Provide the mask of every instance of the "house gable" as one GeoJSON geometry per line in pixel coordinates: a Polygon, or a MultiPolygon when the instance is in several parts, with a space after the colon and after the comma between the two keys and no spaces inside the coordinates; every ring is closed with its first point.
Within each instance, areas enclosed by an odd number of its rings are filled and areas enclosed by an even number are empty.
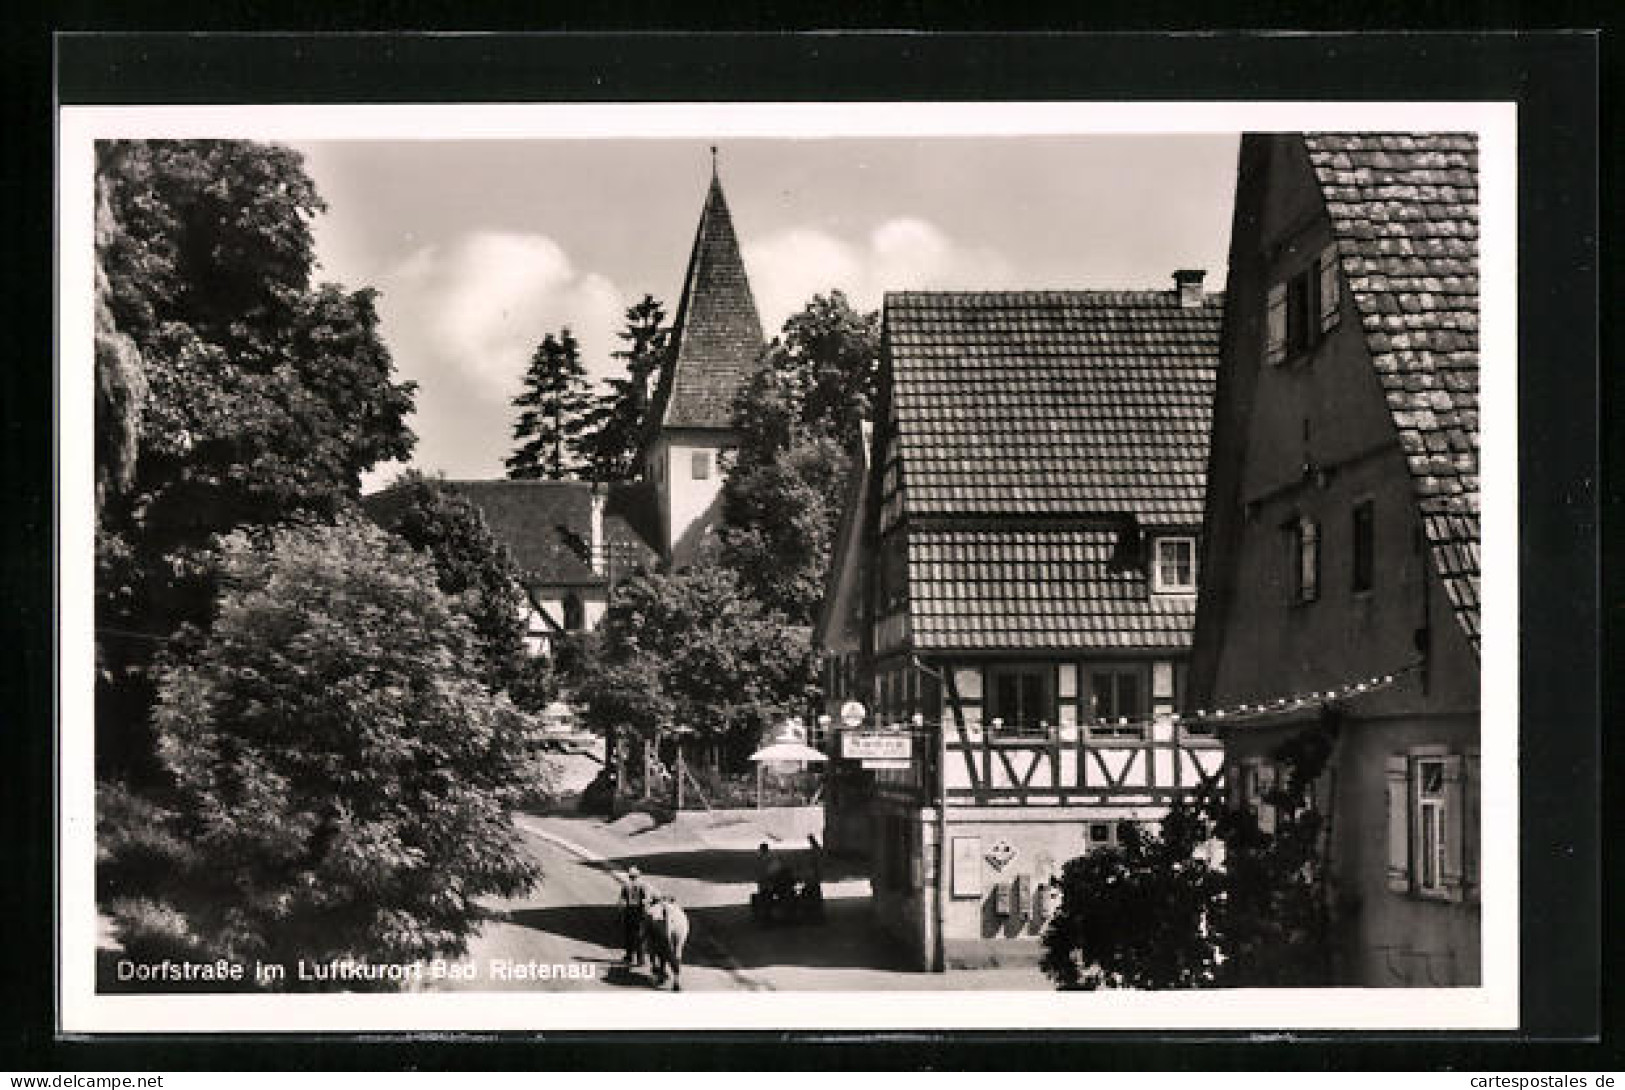
{"type": "Polygon", "coordinates": [[[1371,359],[1404,450],[1431,555],[1457,621],[1476,652],[1480,637],[1480,573],[1478,427],[1478,234],[1477,143],[1473,134],[1311,134],[1303,138],[1337,243],[1340,266],[1357,311],[1371,359]]]}
{"type": "Polygon", "coordinates": [[[1430,206],[1470,201],[1471,160],[1456,137],[1422,137],[1340,136],[1323,147],[1368,149],[1357,155],[1328,151],[1318,166],[1312,136],[1247,135],[1241,149],[1223,350],[1215,409],[1204,561],[1192,674],[1194,700],[1222,704],[1334,687],[1345,681],[1431,662],[1433,706],[1476,707],[1477,599],[1476,344],[1476,278],[1476,229],[1430,206]],[[1284,289],[1307,272],[1313,288],[1290,320],[1313,322],[1301,338],[1283,338],[1272,313],[1284,289]],[[1348,206],[1358,192],[1373,200],[1363,221],[1348,206]],[[1418,177],[1434,177],[1442,186],[1419,187],[1418,177]]]}
{"type": "Polygon", "coordinates": [[[882,540],[878,583],[881,595],[903,575],[907,611],[889,622],[919,650],[1188,649],[1195,605],[1193,594],[1151,594],[1146,571],[1147,550],[1158,535],[1196,536],[1203,504],[1206,449],[1222,301],[1214,294],[1182,303],[1178,292],[899,293],[887,296],[883,402],[890,417],[877,447],[875,505],[882,540]],[[894,523],[906,544],[902,574],[887,563],[885,534],[894,523]]]}

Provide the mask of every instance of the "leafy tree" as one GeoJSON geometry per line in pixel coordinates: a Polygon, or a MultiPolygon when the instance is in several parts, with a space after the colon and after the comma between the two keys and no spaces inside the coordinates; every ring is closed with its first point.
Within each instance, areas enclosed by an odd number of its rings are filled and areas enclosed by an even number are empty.
{"type": "Polygon", "coordinates": [[[549,333],[535,351],[524,379],[524,389],[511,403],[521,410],[512,432],[518,446],[506,462],[510,479],[567,479],[580,468],[578,449],[588,428],[591,403],[584,366],[580,359],[578,342],[567,327],[556,337],[549,333]]]}
{"type": "Polygon", "coordinates": [[[832,438],[849,451],[861,440],[861,423],[869,417],[878,371],[881,323],[877,312],[855,312],[842,291],[834,290],[827,296],[815,296],[799,313],[789,318],[735,403],[735,426],[740,435],[740,462],[762,462],[791,445],[798,435],[832,438]]]}
{"type": "Polygon", "coordinates": [[[1288,769],[1288,776],[1260,801],[1274,809],[1275,821],[1269,834],[1260,830],[1256,815],[1238,810],[1222,814],[1216,825],[1226,845],[1225,895],[1214,916],[1213,929],[1227,956],[1220,982],[1237,986],[1264,987],[1316,987],[1332,984],[1329,900],[1326,895],[1325,824],[1322,814],[1307,805],[1309,786],[1321,776],[1331,751],[1336,726],[1326,725],[1302,731],[1285,741],[1271,756],[1288,769]]]}
{"type": "Polygon", "coordinates": [[[1163,820],[1159,836],[1130,821],[1121,823],[1119,847],[1094,851],[1066,863],[1061,876],[1062,903],[1044,934],[1043,970],[1064,988],[1188,988],[1212,985],[1219,964],[1218,949],[1207,929],[1207,916],[1221,889],[1221,876],[1193,852],[1211,835],[1211,825],[1202,811],[1178,802],[1163,820]]]}
{"type": "Polygon", "coordinates": [[[126,490],[133,482],[144,404],[149,392],[144,364],[133,339],[119,329],[110,305],[111,285],[100,255],[111,245],[117,231],[103,180],[98,177],[95,222],[95,236],[98,258],[95,267],[95,385],[97,508],[101,507],[110,493],[126,490]]]}
{"type": "Polygon", "coordinates": [[[617,334],[626,344],[612,355],[625,363],[625,376],[606,379],[607,392],[600,397],[591,412],[589,428],[579,444],[589,478],[600,481],[628,480],[636,474],[638,457],[646,437],[653,390],[668,359],[668,328],[664,325],[666,315],[661,303],[648,295],[626,311],[626,326],[617,334]]]}
{"type": "Polygon", "coordinates": [[[616,679],[657,679],[660,701],[634,717],[609,704],[625,698],[611,694],[612,685],[585,685],[589,721],[662,724],[691,730],[711,754],[729,767],[743,767],[763,728],[788,711],[805,707],[815,689],[816,666],[807,629],[786,625],[785,620],[742,592],[731,571],[706,565],[676,573],[636,574],[620,584],[601,627],[600,675],[616,679]]]}
{"type": "Polygon", "coordinates": [[[435,565],[439,589],[461,602],[480,639],[486,684],[495,691],[505,691],[524,709],[538,712],[554,697],[556,688],[543,659],[528,654],[525,644],[527,599],[516,567],[505,545],[492,534],[479,507],[436,480],[410,470],[382,497],[389,506],[384,518],[387,528],[417,550],[426,551],[435,565]]]}
{"type": "Polygon", "coordinates": [[[724,487],[721,562],[737,574],[746,592],[794,624],[811,625],[821,605],[853,461],[833,437],[799,438],[770,461],[752,466],[736,465],[724,487]]]}
{"type": "Polygon", "coordinates": [[[1334,728],[1315,728],[1288,739],[1273,755],[1291,771],[1262,801],[1277,813],[1271,832],[1262,832],[1255,814],[1225,810],[1211,796],[1175,805],[1162,822],[1159,837],[1130,824],[1122,825],[1122,848],[1093,852],[1063,867],[1062,904],[1045,932],[1043,970],[1063,988],[1315,987],[1332,983],[1325,877],[1324,821],[1307,803],[1308,787],[1320,777],[1330,752],[1334,728]],[[1202,846],[1217,841],[1223,844],[1223,867],[1212,866],[1202,846]]]}
{"type": "Polygon", "coordinates": [[[413,405],[413,384],[394,382],[390,357],[380,339],[374,292],[312,286],[313,252],[310,222],[324,208],[296,151],[248,141],[105,141],[97,145],[98,234],[98,450],[102,483],[97,542],[98,654],[102,669],[98,704],[98,759],[105,771],[145,776],[154,773],[148,724],[153,653],[184,624],[205,625],[216,592],[204,554],[212,537],[241,525],[269,524],[304,512],[327,517],[358,499],[360,474],[382,461],[407,457],[414,441],[404,422],[413,405]]]}
{"type": "Polygon", "coordinates": [[[734,420],[740,443],[723,489],[720,560],[735,572],[748,593],[797,624],[811,624],[818,609],[853,466],[852,452],[861,440],[861,424],[869,413],[879,354],[878,315],[854,312],[842,292],[816,297],[788,322],[735,402],[734,420]]]}
{"type": "Polygon", "coordinates": [[[396,962],[461,952],[480,919],[476,897],[522,893],[538,876],[523,857],[507,810],[522,786],[531,750],[530,720],[460,666],[480,655],[479,638],[459,602],[438,590],[435,565],[369,522],[345,515],[335,526],[307,524],[225,537],[218,556],[223,589],[216,620],[196,654],[170,662],[162,674],[155,717],[162,759],[175,785],[166,808],[115,807],[127,821],[144,817],[145,832],[111,829],[106,841],[135,856],[104,867],[104,891],[127,938],[149,943],[166,931],[169,944],[235,959],[396,962]]]}

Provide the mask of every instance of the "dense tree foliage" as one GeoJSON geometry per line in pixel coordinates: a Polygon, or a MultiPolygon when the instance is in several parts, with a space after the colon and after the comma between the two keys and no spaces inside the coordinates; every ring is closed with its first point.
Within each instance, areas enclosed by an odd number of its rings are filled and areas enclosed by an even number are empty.
{"type": "Polygon", "coordinates": [[[1275,815],[1267,833],[1252,812],[1223,809],[1211,796],[1173,806],[1155,835],[1129,822],[1120,826],[1121,846],[1074,858],[1062,871],[1062,904],[1045,931],[1043,970],[1063,988],[1316,987],[1332,983],[1325,877],[1324,819],[1307,803],[1308,787],[1320,777],[1331,746],[1330,729],[1316,728],[1288,740],[1274,755],[1291,773],[1261,800],[1275,815]],[[1211,846],[1222,843],[1222,866],[1210,862],[1211,846]]]}
{"type": "Polygon", "coordinates": [[[360,475],[380,462],[408,456],[414,439],[404,423],[413,403],[413,385],[393,382],[390,357],[380,339],[374,293],[311,285],[313,251],[310,222],[323,207],[296,151],[240,141],[105,141],[97,144],[97,438],[100,490],[97,543],[98,660],[98,759],[105,772],[143,775],[152,773],[149,721],[152,654],[184,624],[205,625],[215,589],[202,556],[212,537],[241,525],[266,525],[304,512],[329,517],[358,498],[360,475]]]}
{"type": "Polygon", "coordinates": [[[768,608],[783,614],[792,623],[810,625],[817,619],[854,461],[832,437],[800,438],[767,462],[753,467],[735,464],[724,490],[721,562],[736,573],[747,591],[768,608]]]}
{"type": "Polygon", "coordinates": [[[1234,810],[1220,814],[1215,825],[1226,846],[1225,894],[1214,917],[1214,933],[1227,957],[1219,978],[1222,984],[1253,987],[1318,987],[1333,984],[1326,865],[1326,824],[1323,815],[1308,804],[1309,788],[1321,775],[1332,747],[1334,725],[1307,729],[1289,739],[1271,756],[1290,771],[1288,776],[1260,800],[1275,816],[1268,833],[1261,829],[1256,814],[1234,810]]]}
{"type": "Polygon", "coordinates": [[[538,875],[521,856],[508,812],[531,770],[531,720],[463,667],[480,656],[480,639],[460,602],[440,591],[434,563],[365,520],[342,515],[336,525],[308,524],[225,537],[217,557],[223,590],[215,622],[196,653],[170,661],[161,678],[155,718],[162,760],[174,783],[166,807],[111,790],[104,818],[102,884],[127,950],[199,950],[230,958],[291,962],[351,958],[386,963],[460,952],[478,921],[475,897],[524,891],[538,875]]]}
{"type": "MultiPolygon", "coordinates": [[[[133,339],[119,328],[110,305],[111,283],[100,259],[95,264],[94,282],[95,416],[95,450],[98,509],[106,503],[109,496],[121,493],[132,485],[148,388],[144,364],[133,339]]],[[[117,233],[104,181],[98,177],[95,222],[95,238],[98,255],[105,253],[117,233]]]]}
{"type": "Polygon", "coordinates": [[[612,692],[618,685],[657,682],[658,700],[642,701],[632,723],[689,730],[729,768],[743,767],[762,730],[779,717],[806,707],[814,690],[816,666],[807,629],[785,624],[785,620],[743,593],[731,572],[715,566],[702,566],[671,574],[638,574],[620,584],[600,630],[601,646],[595,670],[604,683],[591,680],[582,688],[591,721],[614,723],[617,712],[609,703],[628,699],[612,692]]]}
{"type": "Polygon", "coordinates": [[[588,432],[592,403],[585,368],[580,358],[579,345],[569,328],[565,328],[556,336],[549,332],[534,352],[523,381],[522,391],[511,402],[520,411],[512,431],[516,449],[505,461],[509,478],[562,480],[573,476],[582,468],[581,446],[588,432]]]}
{"type": "Polygon", "coordinates": [[[579,444],[589,478],[598,481],[627,481],[636,475],[638,458],[647,437],[653,394],[669,358],[666,316],[662,304],[648,294],[626,311],[626,325],[617,335],[626,344],[612,355],[624,365],[625,375],[606,379],[607,390],[598,399],[589,416],[589,425],[579,444]]]}
{"type": "Polygon", "coordinates": [[[507,549],[490,530],[479,507],[434,479],[411,470],[393,485],[388,494],[387,527],[414,548],[427,553],[435,565],[439,590],[457,599],[469,617],[480,642],[484,679],[494,691],[506,691],[522,708],[538,712],[556,695],[546,660],[528,654],[524,643],[527,600],[518,571],[507,549]]]}
{"type": "Polygon", "coordinates": [[[1207,915],[1221,888],[1219,874],[1193,852],[1212,835],[1210,825],[1200,810],[1180,803],[1164,818],[1159,836],[1130,821],[1120,824],[1120,846],[1091,852],[1068,862],[1062,872],[1062,904],[1045,933],[1044,970],[1065,988],[1188,988],[1212,985],[1218,963],[1218,950],[1207,930],[1207,915]]]}
{"type": "Polygon", "coordinates": [[[795,624],[812,624],[819,608],[863,422],[870,411],[879,354],[879,316],[855,312],[840,291],[816,298],[789,320],[736,401],[734,419],[740,442],[724,487],[721,562],[735,572],[748,593],[795,624]]]}

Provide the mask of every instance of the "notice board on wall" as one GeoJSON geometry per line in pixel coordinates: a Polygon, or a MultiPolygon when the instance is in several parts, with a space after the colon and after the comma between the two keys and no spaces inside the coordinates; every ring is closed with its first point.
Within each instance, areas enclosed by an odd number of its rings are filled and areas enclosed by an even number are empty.
{"type": "Polygon", "coordinates": [[[951,885],[953,897],[979,897],[982,889],[980,837],[955,837],[952,841],[952,878],[951,885]]]}

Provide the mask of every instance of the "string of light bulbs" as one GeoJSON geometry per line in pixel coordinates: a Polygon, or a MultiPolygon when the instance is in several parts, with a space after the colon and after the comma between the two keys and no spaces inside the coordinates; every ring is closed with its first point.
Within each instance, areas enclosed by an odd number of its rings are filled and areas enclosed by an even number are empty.
{"type": "MultiPolygon", "coordinates": [[[[1420,670],[1422,663],[1418,660],[1386,673],[1353,679],[1333,687],[1213,708],[1146,718],[1119,717],[1112,719],[1093,720],[1079,725],[1117,729],[1143,729],[1156,724],[1207,725],[1245,721],[1297,711],[1310,706],[1323,706],[1331,702],[1358,698],[1391,688],[1406,677],[1420,670]]],[[[941,722],[929,722],[920,714],[915,714],[910,720],[880,725],[880,729],[904,730],[913,727],[939,726],[941,722]]],[[[995,718],[984,725],[996,730],[1003,727],[1003,719],[995,718]]],[[[820,716],[821,725],[828,726],[829,716],[820,716]]],[[[1045,723],[1036,733],[1054,728],[1045,723]]]]}

